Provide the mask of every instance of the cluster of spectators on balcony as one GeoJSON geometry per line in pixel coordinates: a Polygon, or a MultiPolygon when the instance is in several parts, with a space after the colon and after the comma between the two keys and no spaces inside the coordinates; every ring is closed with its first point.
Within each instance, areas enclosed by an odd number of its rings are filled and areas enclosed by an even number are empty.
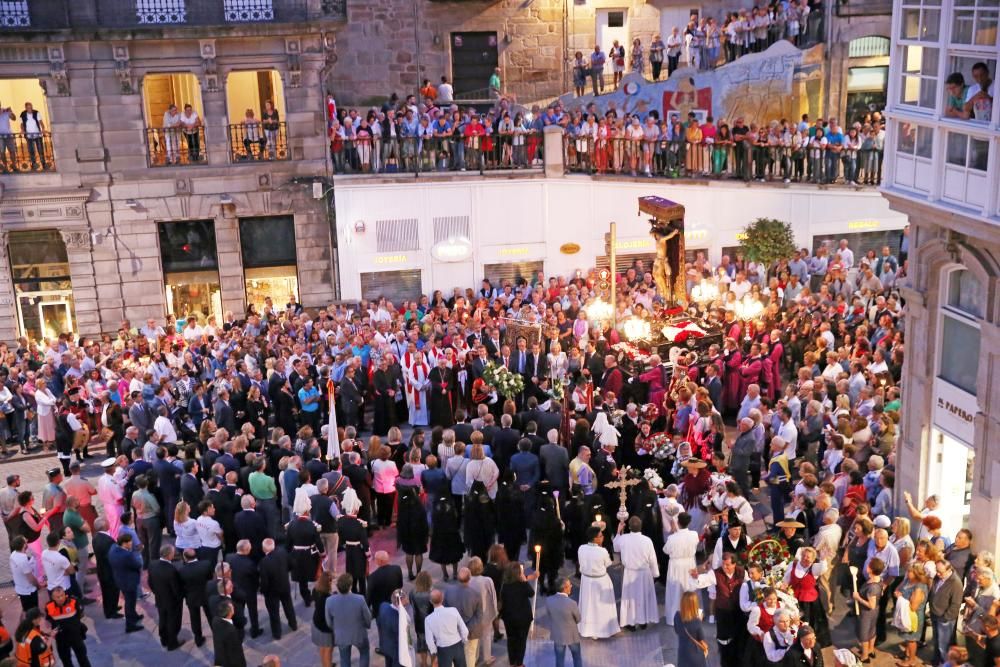
{"type": "MultiPolygon", "coordinates": [[[[180,112],[176,104],[170,104],[163,116],[162,133],[158,133],[157,140],[163,144],[154,147],[154,152],[164,151],[165,165],[206,163],[207,157],[204,143],[204,122],[192,104],[185,104],[180,112]]],[[[279,150],[279,115],[272,101],[267,100],[259,120],[253,109],[247,108],[242,122],[229,125],[229,136],[230,150],[235,160],[250,160],[277,159],[279,150]],[[242,145],[243,151],[238,150],[242,145]]]]}
{"type": "Polygon", "coordinates": [[[44,171],[54,168],[51,158],[51,151],[46,149],[47,132],[44,122],[39,113],[30,102],[26,102],[20,114],[16,114],[11,107],[0,105],[0,173],[12,173],[22,171],[44,171]]]}
{"type": "Polygon", "coordinates": [[[460,171],[494,168],[527,168],[540,164],[542,153],[540,133],[542,126],[530,113],[513,110],[508,99],[501,98],[494,109],[482,114],[471,106],[464,109],[455,103],[451,86],[443,76],[442,85],[435,87],[425,80],[421,92],[425,101],[419,104],[415,95],[408,95],[402,102],[394,93],[383,105],[359,112],[356,108],[337,109],[328,102],[330,147],[336,170],[390,173],[401,171],[460,171]]]}
{"type": "Polygon", "coordinates": [[[629,48],[615,40],[606,54],[598,44],[588,57],[578,50],[572,61],[575,92],[579,96],[584,96],[588,77],[591,81],[594,96],[603,93],[606,66],[610,62],[612,70],[612,89],[617,88],[626,71],[646,75],[646,63],[648,59],[650,78],[658,81],[665,64],[668,78],[682,61],[699,70],[709,70],[747,54],[761,52],[780,40],[787,40],[799,47],[816,42],[816,29],[808,30],[810,14],[820,9],[811,7],[807,0],[780,0],[768,5],[727,13],[721,21],[692,14],[686,28],[675,26],[665,40],[656,33],[647,48],[637,36],[629,48]]]}
{"type": "Polygon", "coordinates": [[[977,62],[972,68],[972,77],[974,81],[971,85],[967,84],[964,75],[960,72],[953,73],[948,76],[945,83],[947,94],[947,98],[944,113],[945,117],[967,120],[983,121],[988,122],[992,116],[995,85],[985,62],[977,62]]]}
{"type": "Polygon", "coordinates": [[[864,116],[845,130],[835,118],[810,120],[806,113],[798,123],[782,119],[759,125],[738,117],[732,122],[716,121],[710,116],[701,123],[694,112],[689,112],[686,121],[673,112],[666,121],[654,110],[644,117],[638,114],[619,114],[613,107],[601,117],[592,104],[586,110],[567,114],[551,107],[542,118],[545,125],[551,120],[564,128],[567,168],[571,171],[674,177],[729,177],[763,182],[773,180],[833,184],[843,177],[843,183],[851,185],[877,185],[880,180],[885,134],[883,118],[878,112],[864,116]]]}

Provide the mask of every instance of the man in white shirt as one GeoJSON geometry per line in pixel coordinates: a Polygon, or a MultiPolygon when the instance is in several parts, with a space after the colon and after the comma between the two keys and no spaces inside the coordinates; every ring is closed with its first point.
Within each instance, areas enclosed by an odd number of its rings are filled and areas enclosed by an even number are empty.
{"type": "Polygon", "coordinates": [[[752,285],[747,278],[745,272],[740,271],[736,273],[736,278],[729,286],[729,290],[733,292],[737,300],[741,300],[752,289],[752,285]]]}
{"type": "Polygon", "coordinates": [[[854,265],[854,253],[848,246],[848,242],[845,238],[839,241],[839,247],[838,252],[840,256],[842,265],[845,270],[849,270],[854,265]]]}
{"type": "Polygon", "coordinates": [[[197,550],[198,560],[206,560],[214,565],[218,559],[218,555],[222,545],[223,531],[219,523],[213,518],[216,512],[214,504],[208,500],[203,500],[198,509],[200,514],[196,520],[196,526],[201,545],[197,550]]]}
{"type": "Polygon", "coordinates": [[[38,607],[38,590],[40,585],[36,576],[36,565],[35,558],[29,553],[27,540],[22,536],[15,536],[11,543],[11,553],[9,559],[10,569],[16,593],[21,601],[22,611],[38,607]]]}
{"type": "Polygon", "coordinates": [[[439,665],[464,664],[464,643],[468,637],[468,630],[457,609],[443,606],[444,602],[444,593],[438,589],[431,592],[431,600],[434,610],[425,620],[425,636],[428,649],[432,657],[436,657],[439,665]]]}
{"type": "Polygon", "coordinates": [[[168,409],[164,406],[160,406],[158,411],[159,413],[154,423],[153,429],[160,437],[160,443],[166,445],[175,444],[179,444],[177,433],[175,428],[168,415],[168,409]]]}
{"type": "Polygon", "coordinates": [[[453,102],[454,91],[452,86],[448,81],[446,76],[441,76],[441,82],[437,88],[437,102],[441,105],[453,102]]]}
{"type": "Polygon", "coordinates": [[[198,319],[196,315],[191,314],[188,318],[187,323],[183,331],[183,338],[189,343],[196,342],[200,343],[203,336],[203,330],[198,325],[198,319]]]}
{"type": "Polygon", "coordinates": [[[780,437],[785,443],[784,454],[790,463],[796,458],[796,452],[798,435],[798,431],[792,418],[792,412],[790,408],[786,406],[781,409],[779,416],[781,423],[776,437],[780,437]]]}
{"type": "Polygon", "coordinates": [[[69,560],[59,552],[59,548],[61,540],[59,534],[51,531],[46,538],[47,549],[42,553],[42,564],[47,584],[47,589],[50,593],[57,585],[67,591],[73,590],[74,580],[70,577],[77,571],[69,560]]]}
{"type": "Polygon", "coordinates": [[[179,162],[179,145],[180,135],[181,115],[175,104],[170,104],[164,115],[163,120],[164,137],[166,146],[166,156],[167,164],[175,164],[179,162]]]}

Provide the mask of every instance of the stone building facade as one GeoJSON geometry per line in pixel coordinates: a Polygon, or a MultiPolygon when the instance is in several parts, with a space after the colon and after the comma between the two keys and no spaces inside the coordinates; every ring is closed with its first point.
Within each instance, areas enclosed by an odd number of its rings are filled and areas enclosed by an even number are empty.
{"type": "MultiPolygon", "coordinates": [[[[200,25],[202,7],[239,5],[235,0],[200,0],[180,24],[141,23],[143,1],[79,0],[78,8],[101,10],[120,4],[122,28],[89,30],[86,15],[40,18],[32,14],[27,24],[0,31],[0,60],[5,85],[42,83],[46,149],[51,163],[45,171],[4,173],[0,181],[0,341],[25,333],[40,337],[65,326],[85,334],[116,331],[123,318],[136,322],[190,311],[220,317],[226,311],[242,312],[249,301],[263,298],[269,285],[280,284],[273,301],[293,296],[312,306],[335,298],[333,243],[327,197],[313,198],[313,181],[328,182],[324,83],[334,63],[334,35],[344,17],[319,0],[274,0],[272,13],[255,21],[200,25]],[[293,233],[295,244],[286,244],[283,267],[248,255],[240,239],[271,226],[293,233]],[[191,103],[204,122],[196,157],[182,134],[164,136],[164,112],[169,103],[191,103]],[[279,109],[280,127],[269,147],[260,149],[261,130],[251,130],[249,148],[243,121],[246,106],[260,118],[266,97],[279,109]]],[[[23,98],[0,100],[20,113],[23,98]]]]}
{"type": "MultiPolygon", "coordinates": [[[[528,3],[518,0],[443,2],[439,0],[416,0],[411,4],[388,0],[348,1],[349,22],[337,35],[338,62],[329,80],[340,102],[357,105],[381,100],[391,92],[412,93],[425,78],[437,83],[444,74],[472,98],[486,97],[487,80],[494,63],[500,68],[504,89],[523,102],[547,101],[572,89],[571,61],[576,50],[588,55],[598,42],[606,52],[615,38],[627,47],[636,36],[646,48],[657,32],[665,39],[674,24],[683,29],[692,12],[721,21],[726,13],[758,4],[739,0],[710,0],[682,3],[671,0],[538,0],[528,3]],[[464,84],[459,79],[477,72],[480,76],[464,84]],[[467,67],[469,60],[482,59],[482,67],[467,67]],[[469,45],[475,45],[476,53],[468,53],[469,45]]],[[[846,107],[851,66],[873,64],[850,61],[850,40],[872,36],[889,37],[890,4],[883,0],[861,3],[836,1],[819,10],[824,14],[822,33],[831,50],[825,84],[829,94],[824,114],[835,114],[846,107]]]]}
{"type": "Polygon", "coordinates": [[[910,490],[916,503],[936,494],[945,536],[965,527],[972,531],[974,551],[1000,549],[1000,345],[1000,107],[993,96],[1000,41],[995,22],[997,4],[988,0],[944,0],[929,13],[919,15],[915,25],[907,0],[896,0],[894,16],[883,193],[892,208],[908,216],[910,224],[909,284],[902,290],[907,315],[901,434],[896,463],[897,506],[902,508],[902,490],[910,490]],[[959,118],[945,112],[948,104],[944,81],[954,73],[961,73],[967,82],[982,81],[987,95],[970,96],[971,116],[959,118]],[[914,80],[915,69],[927,74],[914,80]]]}

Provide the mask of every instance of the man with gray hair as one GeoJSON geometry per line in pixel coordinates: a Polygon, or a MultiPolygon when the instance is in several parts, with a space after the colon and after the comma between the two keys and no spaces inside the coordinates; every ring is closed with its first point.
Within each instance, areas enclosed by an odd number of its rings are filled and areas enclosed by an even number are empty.
{"type": "Polygon", "coordinates": [[[734,480],[739,486],[744,496],[749,496],[752,490],[748,474],[752,457],[755,451],[756,439],[753,430],[754,423],[751,418],[745,417],[738,422],[739,435],[732,444],[729,466],[729,470],[734,480]]]}
{"type": "Polygon", "coordinates": [[[825,572],[819,578],[818,585],[822,602],[829,615],[832,610],[832,593],[829,582],[833,567],[833,560],[836,556],[842,536],[842,528],[838,523],[840,516],[838,509],[830,507],[823,512],[821,519],[821,525],[813,539],[813,545],[817,552],[819,558],[827,561],[828,566],[825,572]]]}
{"type": "Polygon", "coordinates": [[[567,449],[559,444],[559,431],[551,428],[547,433],[548,442],[541,446],[539,453],[541,467],[545,479],[549,481],[551,487],[565,496],[569,490],[569,459],[567,449]]]}
{"type": "Polygon", "coordinates": [[[448,587],[445,592],[445,604],[456,609],[467,629],[467,640],[464,645],[465,663],[469,666],[476,666],[480,640],[482,636],[483,624],[483,603],[480,591],[470,588],[471,572],[469,568],[463,567],[458,570],[457,582],[448,587]]]}

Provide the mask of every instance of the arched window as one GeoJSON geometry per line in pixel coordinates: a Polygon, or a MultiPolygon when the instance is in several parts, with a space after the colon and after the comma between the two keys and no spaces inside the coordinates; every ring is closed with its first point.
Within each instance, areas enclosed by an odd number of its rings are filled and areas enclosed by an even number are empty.
{"type": "Polygon", "coordinates": [[[985,286],[973,273],[963,268],[956,268],[946,274],[943,285],[946,289],[946,299],[941,306],[938,377],[972,395],[976,395],[976,382],[978,373],[981,342],[980,322],[985,312],[985,286]]]}

